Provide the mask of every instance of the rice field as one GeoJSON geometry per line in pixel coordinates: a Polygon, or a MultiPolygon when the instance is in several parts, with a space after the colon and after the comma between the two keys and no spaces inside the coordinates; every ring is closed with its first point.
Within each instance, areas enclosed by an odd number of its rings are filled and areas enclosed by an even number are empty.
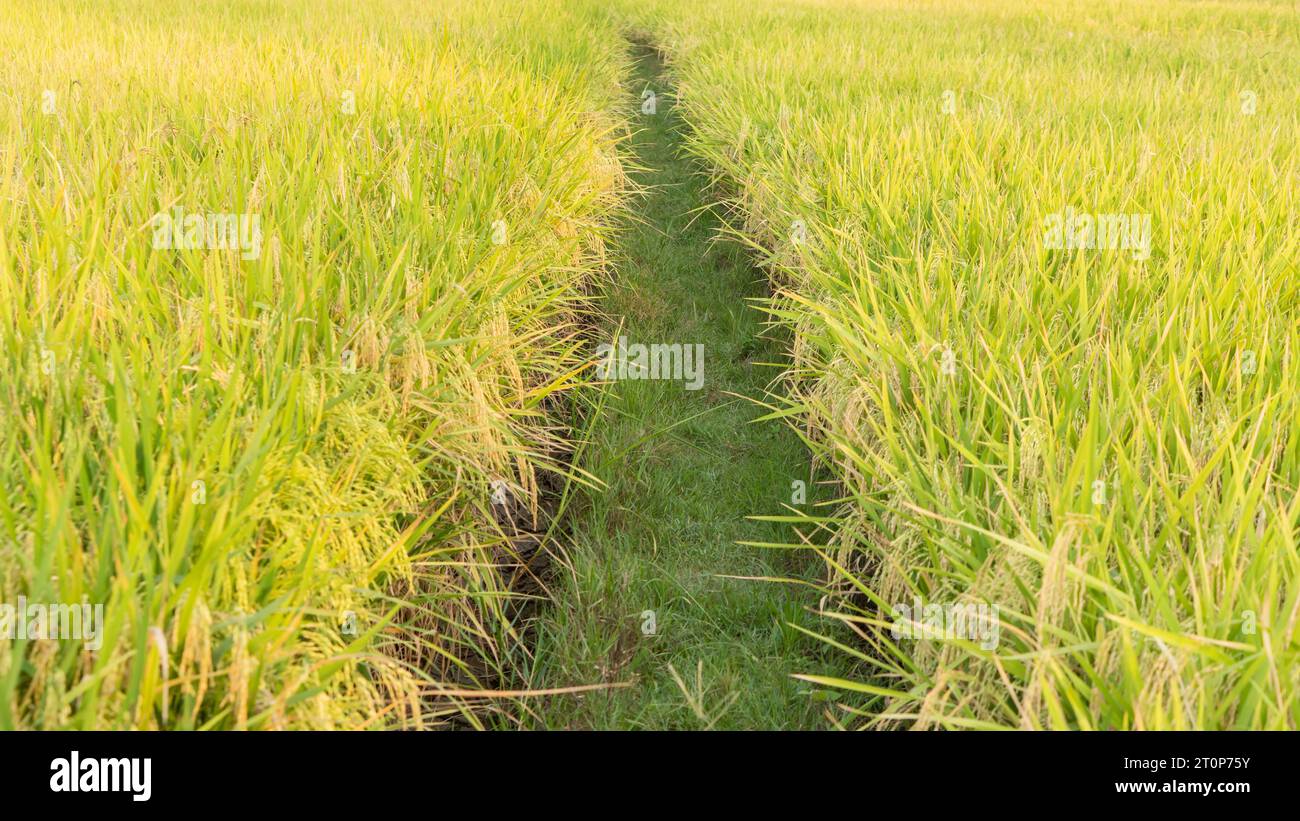
{"type": "Polygon", "coordinates": [[[583,361],[577,323],[589,306],[622,179],[612,107],[624,58],[619,34],[556,3],[382,2],[5,3],[0,19],[0,393],[5,423],[0,449],[0,587],[5,601],[102,604],[100,643],[6,640],[0,648],[0,728],[219,729],[429,727],[478,713],[440,692],[489,688],[508,674],[519,641],[507,616],[509,547],[492,514],[493,493],[531,507],[542,475],[563,472],[564,429],[543,410],[572,388],[583,361]]]}
{"type": "Polygon", "coordinates": [[[445,727],[814,727],[860,729],[1296,729],[1300,724],[1300,276],[1300,19],[1289,0],[1121,3],[1116,0],[615,0],[319,0],[63,0],[37,5],[0,0],[0,603],[0,676],[0,729],[431,729],[445,727]],[[705,344],[691,390],[618,384],[595,361],[628,324],[667,345],[705,344]],[[91,642],[29,635],[28,602],[51,633],[53,613],[100,625],[91,642]],[[736,433],[751,422],[795,432],[763,460],[750,452],[769,435],[736,433]],[[705,211],[722,224],[715,239],[695,227],[705,211]],[[652,73],[638,54],[651,47],[666,67],[652,73]]]}
{"type": "Polygon", "coordinates": [[[856,639],[826,635],[862,663],[852,680],[803,675],[853,695],[830,720],[852,727],[1154,729],[1180,728],[1293,729],[1300,723],[1298,676],[1300,449],[1297,196],[1300,191],[1300,27],[1289,3],[939,2],[719,3],[706,12],[661,2],[644,18],[672,56],[692,149],[727,187],[736,230],[764,255],[777,289],[765,309],[796,336],[779,412],[799,429],[842,493],[837,503],[797,513],[837,592],[830,609],[856,639]],[[998,642],[914,640],[952,605],[998,606],[998,642]]]}

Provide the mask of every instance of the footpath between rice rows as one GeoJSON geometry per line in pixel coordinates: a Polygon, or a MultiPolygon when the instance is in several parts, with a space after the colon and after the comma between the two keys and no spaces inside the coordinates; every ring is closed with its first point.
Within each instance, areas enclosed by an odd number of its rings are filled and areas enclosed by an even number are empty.
{"type": "Polygon", "coordinates": [[[749,515],[780,513],[799,481],[813,494],[806,451],[796,435],[779,422],[752,422],[766,411],[750,399],[761,399],[784,354],[780,343],[764,338],[763,316],[750,302],[766,293],[766,280],[740,245],[720,238],[705,177],[681,149],[680,130],[660,56],[649,47],[636,46],[634,180],[647,190],[619,239],[616,282],[606,305],[619,327],[604,410],[592,421],[580,466],[608,484],[603,491],[584,492],[570,510],[568,566],[559,568],[553,588],[556,600],[542,608],[530,685],[539,688],[622,682],[631,686],[545,698],[531,706],[531,720],[550,728],[799,728],[824,726],[822,696],[790,674],[833,669],[843,662],[822,653],[823,644],[793,627],[818,630],[816,568],[803,551],[763,550],[737,542],[792,542],[787,525],[750,520],[749,515]],[[680,378],[632,378],[643,345],[675,345],[680,378]],[[805,583],[772,583],[773,577],[805,583]]]}

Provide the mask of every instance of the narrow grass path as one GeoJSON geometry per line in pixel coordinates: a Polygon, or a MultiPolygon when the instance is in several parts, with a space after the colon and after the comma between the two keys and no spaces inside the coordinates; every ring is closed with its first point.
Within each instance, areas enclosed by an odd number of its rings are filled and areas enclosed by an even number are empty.
{"type": "Polygon", "coordinates": [[[593,421],[581,466],[608,484],[604,492],[584,492],[570,509],[569,566],[560,570],[553,591],[557,597],[540,618],[533,687],[553,687],[600,682],[633,682],[632,687],[550,698],[532,705],[536,725],[557,728],[793,728],[826,726],[810,686],[789,677],[794,672],[833,670],[843,663],[821,655],[822,644],[787,625],[792,622],[817,630],[816,591],[808,586],[723,578],[729,576],[815,578],[809,554],[767,550],[738,545],[738,541],[790,541],[786,526],[747,520],[747,515],[779,513],[790,500],[793,480],[809,481],[807,453],[795,435],[778,422],[753,424],[763,409],[744,397],[761,398],[782,354],[780,344],[764,339],[762,315],[747,301],[765,294],[765,278],[736,243],[718,240],[718,219],[700,207],[707,201],[706,182],[680,150],[677,119],[661,78],[663,67],[652,49],[638,48],[637,106],[646,88],[658,95],[655,114],[640,116],[634,144],[637,182],[650,190],[621,236],[617,280],[607,306],[630,343],[702,343],[704,350],[702,389],[688,391],[681,380],[628,380],[612,382],[604,411],[593,421]]]}

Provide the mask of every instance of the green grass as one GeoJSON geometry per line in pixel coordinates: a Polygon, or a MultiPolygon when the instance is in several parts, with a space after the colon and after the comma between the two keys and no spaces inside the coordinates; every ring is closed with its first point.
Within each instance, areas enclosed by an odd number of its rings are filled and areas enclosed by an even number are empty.
{"type": "Polygon", "coordinates": [[[635,101],[647,87],[660,97],[656,116],[633,113],[632,180],[645,189],[613,250],[618,276],[607,299],[604,339],[618,326],[631,342],[702,343],[705,351],[704,388],[688,392],[680,381],[614,380],[589,429],[581,467],[606,483],[602,491],[583,491],[571,510],[568,558],[540,624],[532,682],[536,687],[629,682],[631,687],[547,699],[534,707],[540,726],[575,728],[795,728],[818,726],[821,703],[808,697],[813,688],[789,677],[796,671],[833,664],[814,642],[789,625],[815,626],[816,592],[807,587],[722,577],[809,577],[814,568],[805,556],[741,546],[740,541],[786,542],[790,535],[783,525],[750,521],[747,514],[775,511],[790,502],[792,480],[810,481],[807,454],[796,436],[778,422],[754,424],[767,382],[777,375],[782,346],[761,337],[763,316],[749,301],[763,297],[767,286],[742,246],[718,239],[719,219],[703,206],[711,197],[706,176],[680,152],[679,124],[655,54],[641,47],[632,90],[635,101]],[[656,635],[642,635],[642,612],[655,611],[656,635]]]}

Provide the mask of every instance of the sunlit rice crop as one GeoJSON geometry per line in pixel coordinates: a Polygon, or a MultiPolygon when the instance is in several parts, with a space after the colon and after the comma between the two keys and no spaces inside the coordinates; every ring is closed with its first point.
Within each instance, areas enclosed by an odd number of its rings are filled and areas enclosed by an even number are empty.
{"type": "Polygon", "coordinates": [[[567,12],[563,3],[379,2],[2,3],[0,41],[0,601],[96,602],[104,606],[102,643],[21,640],[0,642],[0,728],[231,728],[431,726],[464,706],[435,692],[483,687],[502,675],[516,652],[488,496],[494,484],[535,505],[540,472],[562,470],[563,421],[542,415],[548,398],[569,387],[582,360],[576,335],[620,183],[612,112],[623,58],[617,33],[567,12]]]}
{"type": "Polygon", "coordinates": [[[834,508],[798,514],[838,593],[827,607],[848,629],[830,639],[862,662],[856,680],[807,677],[847,693],[833,717],[849,726],[1146,728],[1293,728],[1300,724],[1298,517],[1300,513],[1300,222],[1296,218],[1300,180],[1300,29],[1291,3],[863,2],[718,3],[706,11],[666,1],[637,16],[670,55],[696,153],[732,192],[738,231],[766,255],[779,290],[767,309],[796,333],[785,410],[844,493],[834,508]],[[935,604],[992,603],[1001,609],[998,645],[899,638],[898,607],[918,600],[935,604]]]}

